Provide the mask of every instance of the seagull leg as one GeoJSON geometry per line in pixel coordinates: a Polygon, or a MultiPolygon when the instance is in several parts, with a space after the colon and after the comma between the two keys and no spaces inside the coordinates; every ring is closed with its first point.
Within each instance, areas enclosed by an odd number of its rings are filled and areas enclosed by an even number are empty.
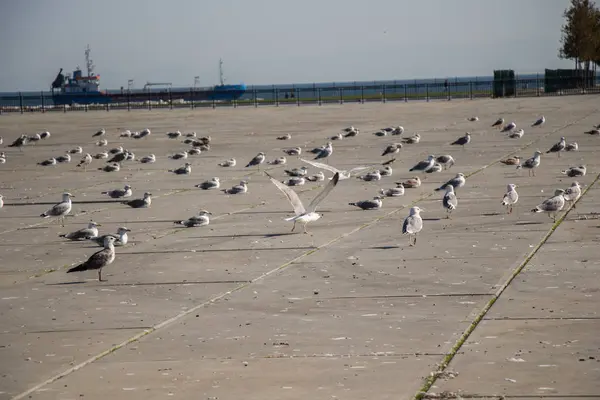
{"type": "Polygon", "coordinates": [[[309,232],[307,230],[307,224],[304,224],[303,226],[304,230],[304,234],[308,234],[309,232]]]}
{"type": "Polygon", "coordinates": [[[292,232],[294,232],[296,225],[296,221],[294,221],[293,227],[291,231],[292,232]]]}
{"type": "Polygon", "coordinates": [[[98,272],[98,281],[101,282],[103,281],[101,275],[101,269],[99,269],[98,272]]]}

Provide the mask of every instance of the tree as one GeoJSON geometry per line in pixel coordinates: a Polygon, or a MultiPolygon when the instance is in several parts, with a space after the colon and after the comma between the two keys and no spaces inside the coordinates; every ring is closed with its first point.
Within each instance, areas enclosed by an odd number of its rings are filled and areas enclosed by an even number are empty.
{"type": "Polygon", "coordinates": [[[574,60],[576,69],[584,69],[589,72],[591,64],[600,62],[600,56],[598,53],[600,46],[600,11],[591,0],[571,0],[571,6],[564,11],[565,23],[562,27],[561,47],[559,50],[559,57],[563,59],[570,59],[574,60]]]}

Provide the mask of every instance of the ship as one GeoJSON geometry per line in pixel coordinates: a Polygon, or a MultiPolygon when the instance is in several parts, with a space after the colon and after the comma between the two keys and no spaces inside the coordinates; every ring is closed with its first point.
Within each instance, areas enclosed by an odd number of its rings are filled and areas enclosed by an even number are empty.
{"type": "Polygon", "coordinates": [[[85,57],[87,76],[83,76],[83,71],[77,66],[70,77],[62,73],[62,67],[51,85],[52,98],[55,105],[76,105],[122,103],[154,101],[231,101],[239,99],[247,90],[245,84],[224,84],[223,61],[219,59],[219,84],[206,88],[179,88],[171,88],[171,83],[145,83],[143,90],[133,90],[129,87],[112,92],[100,91],[100,76],[94,73],[95,66],[91,58],[91,51],[89,44],[85,50],[85,57]],[[169,86],[165,89],[150,89],[156,85],[169,86]]]}

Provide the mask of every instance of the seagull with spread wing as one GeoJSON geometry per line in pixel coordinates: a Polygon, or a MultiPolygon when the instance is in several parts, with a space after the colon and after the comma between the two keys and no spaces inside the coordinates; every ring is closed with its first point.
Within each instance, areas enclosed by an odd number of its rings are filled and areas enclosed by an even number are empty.
{"type": "Polygon", "coordinates": [[[362,170],[371,168],[367,166],[363,166],[355,167],[349,170],[340,170],[330,165],[310,160],[300,158],[300,160],[309,164],[317,168],[327,170],[332,172],[335,174],[339,174],[339,180],[343,180],[348,179],[352,176],[352,174],[362,170]]]}
{"type": "Polygon", "coordinates": [[[265,173],[276,186],[280,190],[283,192],[292,205],[295,216],[284,219],[287,221],[293,221],[294,223],[292,230],[294,232],[297,222],[303,223],[304,233],[308,233],[306,227],[308,223],[316,221],[322,217],[322,214],[315,213],[317,205],[324,200],[337,184],[340,178],[340,174],[336,173],[329,183],[327,183],[323,189],[310,203],[306,209],[295,191],[289,187],[275,179],[267,173],[265,173]]]}

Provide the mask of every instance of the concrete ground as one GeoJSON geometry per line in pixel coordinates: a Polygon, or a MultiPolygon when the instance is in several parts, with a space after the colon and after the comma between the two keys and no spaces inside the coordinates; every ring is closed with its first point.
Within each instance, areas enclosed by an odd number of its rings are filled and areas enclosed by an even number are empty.
{"type": "MultiPolygon", "coordinates": [[[[598,96],[551,98],[237,109],[72,113],[0,116],[0,131],[7,145],[20,134],[49,130],[52,138],[23,149],[5,148],[8,163],[0,165],[0,191],[7,203],[0,211],[0,399],[161,399],[167,396],[185,399],[408,399],[427,389],[426,396],[492,398],[513,397],[600,398],[600,353],[598,219],[600,137],[583,134],[600,121],[598,96]],[[325,217],[309,225],[310,234],[290,234],[291,205],[265,176],[244,164],[261,150],[271,159],[281,155],[283,147],[301,146],[306,150],[325,143],[327,137],[352,124],[362,130],[357,137],[335,142],[330,164],[343,168],[384,161],[380,152],[399,137],[374,137],[373,130],[399,124],[423,137],[418,145],[405,145],[396,158],[393,175],[373,184],[354,179],[341,181],[320,206],[325,217]],[[68,164],[42,168],[35,163],[79,145],[92,154],[100,151],[91,135],[104,126],[110,148],[121,144],[138,155],[157,154],[157,164],[125,163],[122,171],[111,174],[95,169],[104,164],[96,159],[86,173],[75,167],[80,157],[68,164]],[[131,244],[117,248],[116,261],[104,270],[105,283],[93,271],[66,275],[66,270],[100,249],[91,242],[71,242],[58,235],[82,228],[91,219],[102,224],[101,233],[109,233],[124,225],[131,229],[131,244]],[[555,225],[546,215],[529,211],[559,188],[567,188],[574,179],[560,174],[562,169],[586,163],[589,174],[577,179],[586,190],[576,207],[560,214],[555,225]],[[192,158],[192,176],[176,176],[166,171],[184,163],[166,157],[188,146],[166,137],[165,132],[178,130],[212,136],[212,150],[192,158]],[[544,152],[562,137],[581,146],[578,152],[544,155],[535,177],[498,161],[514,153],[529,158],[537,148],[544,152]],[[423,185],[397,198],[386,198],[381,210],[363,212],[347,203],[373,197],[378,190],[415,175],[423,176],[423,185]],[[466,186],[457,190],[458,208],[447,220],[436,187],[459,172],[467,174],[466,186]],[[136,199],[148,190],[155,195],[150,209],[132,209],[100,193],[131,183],[136,199]],[[456,166],[436,174],[416,174],[407,170],[429,154],[454,154],[456,166]],[[75,195],[73,210],[64,227],[38,216],[57,202],[65,189],[75,195]],[[401,233],[401,223],[414,203],[423,208],[424,227],[414,248],[401,233]],[[248,178],[250,192],[241,196],[197,189],[194,185],[215,175],[221,178],[223,188],[248,178]],[[214,213],[209,227],[185,229],[173,224],[203,208],[214,213]],[[500,115],[526,129],[523,139],[511,139],[489,127],[500,115]],[[513,213],[508,216],[500,203],[508,183],[517,183],[520,199],[513,213]],[[144,140],[119,139],[118,131],[148,128],[154,133],[144,140]],[[448,144],[468,130],[473,140],[464,150],[448,144]],[[238,159],[236,168],[221,168],[216,164],[232,156],[238,159]],[[542,128],[528,127],[542,113],[548,120],[542,128]],[[283,133],[292,133],[289,141],[275,140],[283,133]],[[479,123],[465,120],[477,114],[479,123]]],[[[320,183],[296,188],[305,203],[318,193],[320,183]]],[[[284,167],[270,167],[270,174],[282,179],[284,167]]],[[[288,157],[288,168],[304,165],[294,157],[288,157]]]]}

